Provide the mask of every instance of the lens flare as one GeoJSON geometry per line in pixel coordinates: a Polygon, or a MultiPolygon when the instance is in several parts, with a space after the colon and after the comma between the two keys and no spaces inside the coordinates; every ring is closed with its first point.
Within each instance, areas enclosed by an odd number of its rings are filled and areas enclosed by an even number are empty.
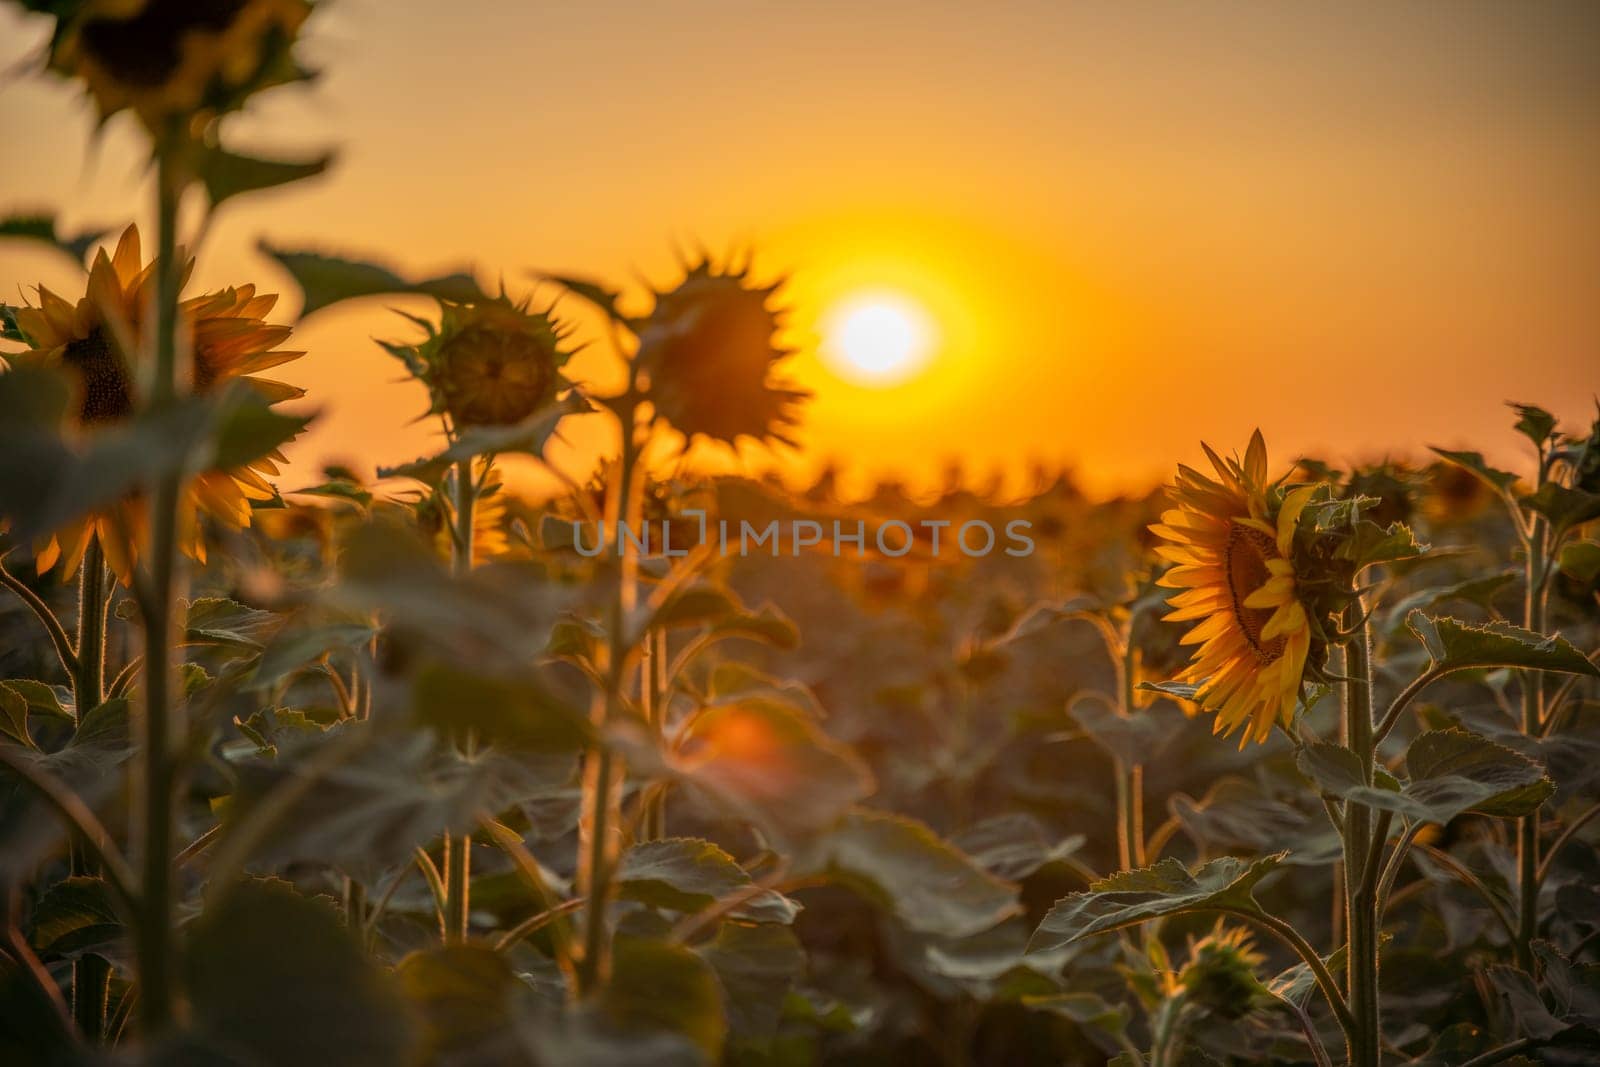
{"type": "Polygon", "coordinates": [[[837,306],[824,320],[821,353],[831,368],[844,378],[862,385],[887,386],[905,381],[922,369],[932,354],[935,338],[932,321],[924,309],[899,294],[873,293],[860,295],[837,306]]]}

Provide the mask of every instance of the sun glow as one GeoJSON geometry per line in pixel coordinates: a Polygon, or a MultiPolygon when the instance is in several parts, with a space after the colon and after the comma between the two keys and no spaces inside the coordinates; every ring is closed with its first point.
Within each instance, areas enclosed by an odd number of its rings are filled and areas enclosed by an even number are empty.
{"type": "Polygon", "coordinates": [[[831,368],[843,377],[858,384],[881,387],[904,382],[923,368],[931,355],[936,338],[932,320],[924,309],[905,297],[892,293],[859,294],[839,304],[824,318],[821,354],[831,368]]]}

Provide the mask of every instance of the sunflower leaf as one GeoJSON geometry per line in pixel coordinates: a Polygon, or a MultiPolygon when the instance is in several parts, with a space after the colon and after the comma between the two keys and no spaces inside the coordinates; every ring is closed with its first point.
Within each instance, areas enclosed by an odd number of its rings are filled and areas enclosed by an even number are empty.
{"type": "Polygon", "coordinates": [[[486,299],[474,278],[468,273],[458,272],[420,280],[409,280],[386,267],[370,262],[326,255],[310,251],[282,249],[262,240],[257,247],[262,253],[275,260],[289,273],[304,295],[299,315],[301,319],[340,302],[376,295],[424,295],[446,300],[468,302],[486,299]]]}
{"type": "Polygon", "coordinates": [[[1513,428],[1521,433],[1537,446],[1542,446],[1549,440],[1557,425],[1557,420],[1551,413],[1535,405],[1515,403],[1509,405],[1518,413],[1519,417],[1513,428]]]}
{"type": "Polygon", "coordinates": [[[1600,677],[1600,669],[1559,634],[1546,636],[1502,621],[1476,626],[1445,616],[1431,617],[1420,611],[1412,611],[1406,618],[1407,625],[1422,642],[1433,661],[1433,669],[1450,671],[1480,668],[1517,668],[1600,677]]]}
{"type": "Polygon", "coordinates": [[[1473,451],[1455,451],[1429,446],[1431,451],[1445,460],[1468,471],[1498,491],[1508,490],[1518,480],[1515,474],[1489,466],[1481,453],[1473,451]]]}
{"type": "Polygon", "coordinates": [[[335,155],[330,152],[312,160],[292,161],[263,159],[234,153],[219,146],[196,145],[192,164],[201,179],[214,208],[234,196],[284,185],[297,181],[321,175],[333,161],[335,155]]]}
{"type": "Polygon", "coordinates": [[[1280,864],[1287,854],[1278,852],[1250,861],[1225,856],[1205,863],[1191,873],[1181,861],[1169,856],[1152,866],[1119,873],[1093,883],[1087,891],[1073,894],[1056,902],[1033,935],[1028,946],[1029,953],[1052,950],[1093,935],[1132,926],[1155,918],[1192,912],[1225,911],[1253,913],[1261,911],[1252,894],[1254,887],[1280,864]]]}
{"type": "Polygon", "coordinates": [[[1446,586],[1423,589],[1404,598],[1388,611],[1388,629],[1397,629],[1409,616],[1412,611],[1429,608],[1451,601],[1463,601],[1487,609],[1491,608],[1494,597],[1504,588],[1518,579],[1520,573],[1511,569],[1500,573],[1471,578],[1446,586]]]}
{"type": "Polygon", "coordinates": [[[848,815],[819,845],[825,869],[836,879],[859,890],[913,931],[947,937],[967,937],[990,928],[1018,911],[1016,886],[992,875],[921,822],[902,816],[859,808],[848,815]]]}
{"type": "Polygon", "coordinates": [[[1555,789],[1541,766],[1519,753],[1479,735],[1464,730],[1450,729],[1425,732],[1413,741],[1405,756],[1406,768],[1411,780],[1405,785],[1404,794],[1425,806],[1431,819],[1442,824],[1460,813],[1471,812],[1492,816],[1515,817],[1532,814],[1555,789]]]}
{"type": "Polygon", "coordinates": [[[1418,558],[1427,552],[1428,546],[1417,542],[1410,528],[1402,523],[1396,522],[1384,527],[1370,520],[1360,519],[1354,523],[1349,535],[1339,546],[1338,557],[1355,563],[1357,570],[1374,565],[1418,558]]]}
{"type": "Polygon", "coordinates": [[[1567,487],[1548,481],[1533,494],[1520,497],[1519,503],[1549,520],[1558,537],[1567,530],[1600,517],[1600,494],[1567,487]]]}
{"type": "Polygon", "coordinates": [[[547,444],[557,431],[559,422],[566,416],[590,412],[592,408],[578,392],[572,391],[550,408],[537,412],[517,423],[504,426],[467,426],[447,448],[438,454],[391,467],[380,467],[377,471],[379,478],[406,477],[437,486],[454,463],[481,455],[514,452],[542,455],[547,444]]]}
{"type": "Polygon", "coordinates": [[[676,943],[619,935],[615,942],[612,978],[599,998],[602,1009],[618,1030],[647,1029],[680,1034],[700,1049],[709,1064],[718,1062],[727,1030],[722,989],[712,966],[689,948],[676,943]]]}
{"type": "MultiPolygon", "coordinates": [[[[18,213],[0,219],[0,238],[8,237],[32,240],[42,243],[68,256],[82,267],[89,250],[108,232],[109,228],[85,231],[69,237],[58,233],[56,215],[48,212],[34,213],[18,213]]],[[[8,332],[6,339],[20,339],[11,337],[8,332]]],[[[9,326],[14,329],[14,321],[9,326]]]]}
{"type": "Polygon", "coordinates": [[[1559,559],[1559,565],[1562,572],[1584,583],[1593,583],[1600,574],[1600,542],[1588,540],[1570,542],[1562,548],[1559,559]]]}
{"type": "Polygon", "coordinates": [[[421,1062],[448,1061],[453,1053],[463,1053],[508,1031],[517,995],[527,990],[503,955],[486,946],[464,944],[443,946],[412,952],[399,961],[394,972],[406,997],[421,1018],[424,1053],[421,1062]]]}
{"type": "MultiPolygon", "coordinates": [[[[622,857],[617,877],[622,898],[682,912],[696,911],[714,903],[717,899],[752,889],[754,882],[729,854],[713,842],[694,838],[670,838],[634,844],[622,857]]],[[[729,914],[760,923],[791,923],[799,911],[799,905],[773,890],[759,892],[729,914]]]]}
{"type": "Polygon", "coordinates": [[[1067,707],[1068,714],[1099,747],[1129,766],[1148,763],[1158,756],[1175,735],[1175,729],[1185,716],[1169,701],[1158,701],[1151,708],[1129,715],[1120,714],[1104,695],[1094,692],[1086,692],[1073,699],[1067,707]]]}
{"type": "Polygon", "coordinates": [[[12,305],[0,303],[0,340],[10,341],[24,344],[28,343],[26,336],[19,329],[16,318],[16,308],[12,305]]]}
{"type": "Polygon", "coordinates": [[[795,934],[785,926],[771,924],[749,925],[724,923],[710,942],[696,950],[716,973],[726,996],[726,1010],[730,1032],[738,1037],[765,1040],[773,1036],[783,1015],[784,1002],[805,964],[805,954],[795,934]]]}

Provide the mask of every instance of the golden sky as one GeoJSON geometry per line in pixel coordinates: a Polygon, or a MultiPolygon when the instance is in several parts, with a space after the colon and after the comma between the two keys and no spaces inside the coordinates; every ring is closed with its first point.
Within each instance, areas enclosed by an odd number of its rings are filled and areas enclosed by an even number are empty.
{"type": "MultiPolygon", "coordinates": [[[[418,272],[474,263],[484,281],[526,291],[530,267],[670,284],[677,247],[755,247],[766,271],[790,270],[796,334],[811,339],[831,306],[865,290],[892,290],[925,307],[940,340],[924,372],[899,386],[872,389],[842,381],[809,350],[792,361],[795,376],[815,390],[796,473],[834,456],[859,475],[901,470],[926,483],[956,456],[978,477],[999,466],[1017,480],[1031,459],[1071,463],[1096,491],[1144,484],[1199,456],[1198,439],[1238,448],[1259,424],[1279,460],[1313,448],[1340,459],[1471,443],[1510,463],[1517,456],[1503,400],[1529,400],[1587,424],[1600,372],[1600,4],[1174,4],[734,2],[509,4],[496,0],[338,0],[312,20],[307,53],[326,73],[314,87],[277,92],[234,128],[236,145],[287,154],[340,146],[340,163],[328,177],[225,208],[204,250],[196,284],[285,283],[252,249],[255,239],[371,255],[418,272]]],[[[0,210],[53,205],[72,227],[148,218],[136,131],[119,119],[89,148],[90,107],[62,82],[12,76],[0,91],[0,210]]],[[[338,456],[371,467],[427,450],[429,427],[408,424],[425,401],[370,338],[406,335],[381,299],[312,319],[298,336],[311,355],[287,370],[324,417],[297,446],[285,489],[316,480],[311,463],[338,456]]],[[[12,243],[0,247],[0,280],[8,289],[42,280],[72,291],[70,267],[12,243]]],[[[36,49],[46,29],[0,8],[0,69],[12,70],[36,49]]],[[[605,382],[611,370],[597,353],[576,365],[579,375],[605,382]]],[[[593,428],[576,427],[570,464],[596,445],[593,428]]]]}

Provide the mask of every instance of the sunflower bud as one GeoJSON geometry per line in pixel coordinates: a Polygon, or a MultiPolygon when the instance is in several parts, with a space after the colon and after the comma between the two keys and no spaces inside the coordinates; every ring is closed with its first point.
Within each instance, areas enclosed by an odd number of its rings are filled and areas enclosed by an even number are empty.
{"type": "Polygon", "coordinates": [[[774,364],[791,353],[776,344],[781,315],[767,306],[779,286],[757,287],[750,280],[747,270],[720,272],[704,261],[690,269],[680,285],[657,296],[656,305],[640,333],[639,362],[648,375],[648,395],[658,415],[687,437],[701,436],[731,444],[743,437],[794,444],[788,433],[796,422],[794,407],[809,394],[773,379],[774,364]]]}
{"type": "Polygon", "coordinates": [[[429,388],[433,412],[447,415],[455,427],[514,425],[551,406],[569,385],[560,372],[571,354],[560,347],[566,335],[547,313],[533,312],[502,297],[475,303],[443,302],[440,327],[427,326],[431,335],[420,345],[384,344],[388,350],[402,360],[429,388]]]}
{"type": "Polygon", "coordinates": [[[1178,976],[1178,984],[1191,1004],[1204,1008],[1213,1015],[1230,1021],[1245,1017],[1268,993],[1255,974],[1265,957],[1254,950],[1246,933],[1241,929],[1226,929],[1219,923],[1210,934],[1191,945],[1189,960],[1178,976]]]}

